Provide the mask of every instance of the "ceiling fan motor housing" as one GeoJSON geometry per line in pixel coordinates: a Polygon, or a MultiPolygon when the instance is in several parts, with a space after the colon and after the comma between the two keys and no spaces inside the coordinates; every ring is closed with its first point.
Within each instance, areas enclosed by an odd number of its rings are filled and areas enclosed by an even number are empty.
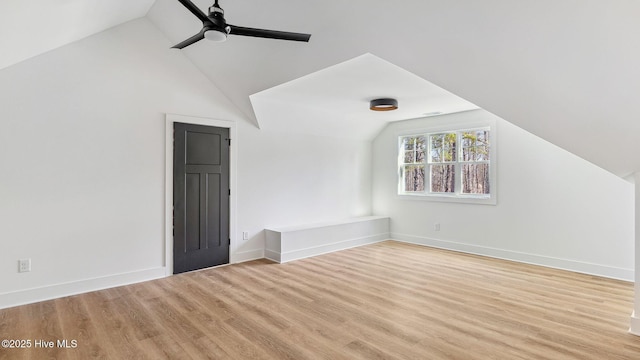
{"type": "Polygon", "coordinates": [[[218,6],[217,5],[217,1],[216,4],[210,7],[209,10],[208,20],[219,29],[221,30],[225,29],[226,25],[226,22],[224,16],[224,10],[218,6]]]}
{"type": "Polygon", "coordinates": [[[209,16],[215,16],[218,14],[220,14],[220,16],[224,16],[224,10],[220,7],[217,5],[217,1],[216,4],[215,4],[210,7],[209,8],[209,16]]]}

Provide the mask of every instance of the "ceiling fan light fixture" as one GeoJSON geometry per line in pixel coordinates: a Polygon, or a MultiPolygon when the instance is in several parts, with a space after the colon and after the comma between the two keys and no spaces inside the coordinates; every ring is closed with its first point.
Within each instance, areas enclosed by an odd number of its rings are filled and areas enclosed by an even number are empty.
{"type": "Polygon", "coordinates": [[[204,33],[204,37],[208,40],[216,42],[222,42],[226,41],[227,38],[227,34],[225,32],[217,30],[208,30],[204,33]]]}
{"type": "Polygon", "coordinates": [[[389,111],[398,109],[398,102],[396,99],[390,98],[381,98],[377,99],[374,99],[370,101],[370,110],[375,111],[389,111]]]}

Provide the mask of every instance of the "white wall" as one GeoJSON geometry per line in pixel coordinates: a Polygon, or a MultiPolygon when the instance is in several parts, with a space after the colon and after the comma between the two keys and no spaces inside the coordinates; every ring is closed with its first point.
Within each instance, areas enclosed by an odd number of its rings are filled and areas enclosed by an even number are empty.
{"type": "Polygon", "coordinates": [[[245,122],[239,124],[238,209],[238,232],[249,231],[250,239],[240,245],[237,255],[239,259],[263,256],[265,235],[264,228],[315,223],[371,214],[371,142],[341,139],[297,133],[293,126],[288,133],[258,129],[245,122]]]}
{"type": "Polygon", "coordinates": [[[373,214],[390,215],[392,237],[400,240],[579,271],[612,277],[633,280],[634,258],[634,190],[633,185],[483,110],[440,117],[405,121],[391,124],[380,133],[373,143],[373,214]],[[495,119],[497,127],[497,205],[456,204],[418,200],[402,200],[397,197],[396,160],[397,135],[404,131],[424,129],[434,122],[462,123],[479,119],[495,119]],[[434,231],[434,223],[441,223],[441,231],[434,231]]]}
{"type": "Polygon", "coordinates": [[[139,19],[18,64],[0,71],[0,238],[0,307],[54,296],[156,277],[164,275],[164,151],[165,113],[178,113],[234,120],[240,119],[239,113],[221,94],[179,51],[168,49],[171,45],[147,19],[139,19]],[[32,272],[17,274],[17,259],[32,258],[32,272]]]}

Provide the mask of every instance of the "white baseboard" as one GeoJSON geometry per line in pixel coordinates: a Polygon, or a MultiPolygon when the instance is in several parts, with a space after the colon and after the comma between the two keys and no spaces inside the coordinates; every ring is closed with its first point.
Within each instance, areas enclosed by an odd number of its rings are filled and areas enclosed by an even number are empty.
{"type": "Polygon", "coordinates": [[[268,259],[282,263],[320,255],[332,252],[384,241],[389,239],[389,233],[384,233],[358,238],[345,240],[337,242],[286,252],[281,254],[269,250],[269,255],[275,257],[267,257],[268,259]]]}
{"type": "Polygon", "coordinates": [[[634,335],[639,336],[640,336],[640,318],[636,316],[635,311],[631,314],[629,334],[630,333],[634,335]]]}
{"type": "Polygon", "coordinates": [[[147,281],[165,277],[166,273],[165,267],[156,268],[90,279],[40,287],[12,292],[0,294],[0,309],[54,299],[93,291],[147,281]]]}
{"type": "Polygon", "coordinates": [[[233,255],[233,259],[232,263],[239,263],[244,262],[261,259],[265,258],[264,252],[263,249],[255,249],[257,250],[252,250],[241,252],[237,252],[233,255]]]}
{"type": "Polygon", "coordinates": [[[271,250],[265,249],[265,258],[275,262],[281,263],[281,254],[278,252],[271,250]]]}
{"type": "Polygon", "coordinates": [[[628,269],[612,267],[604,265],[582,262],[573,260],[556,258],[501,249],[480,246],[450,241],[436,239],[405,234],[392,233],[391,238],[398,241],[421,245],[467,253],[514,261],[536,265],[582,273],[627,281],[634,281],[634,269],[628,269]]]}

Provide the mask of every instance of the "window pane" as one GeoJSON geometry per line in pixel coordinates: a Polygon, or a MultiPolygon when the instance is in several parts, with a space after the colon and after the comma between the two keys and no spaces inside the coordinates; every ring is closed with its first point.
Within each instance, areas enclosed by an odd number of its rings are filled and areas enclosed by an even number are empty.
{"type": "Polygon", "coordinates": [[[489,161],[489,131],[485,130],[474,130],[472,131],[466,131],[461,133],[462,139],[461,161],[489,161]]]}
{"type": "Polygon", "coordinates": [[[444,134],[436,134],[430,136],[430,150],[431,162],[443,162],[442,157],[443,144],[443,140],[444,134]]]}
{"type": "Polygon", "coordinates": [[[462,156],[461,161],[475,161],[476,159],[476,147],[472,146],[470,147],[463,147],[462,150],[462,156]]]}
{"type": "Polygon", "coordinates": [[[466,194],[490,194],[489,173],[489,164],[462,164],[462,192],[466,194]]]}
{"type": "Polygon", "coordinates": [[[475,131],[466,131],[461,133],[462,139],[462,152],[461,157],[462,155],[461,161],[476,161],[476,150],[477,135],[475,131]]]}
{"type": "Polygon", "coordinates": [[[431,192],[442,193],[453,193],[455,190],[455,165],[430,165],[431,188],[431,192]]]}
{"type": "Polygon", "coordinates": [[[444,162],[451,162],[456,161],[456,145],[457,137],[456,133],[446,133],[444,136],[444,162]]]}
{"type": "Polygon", "coordinates": [[[479,161],[486,161],[490,160],[489,153],[489,149],[488,145],[486,146],[478,146],[476,150],[476,160],[479,161]]]}
{"type": "Polygon", "coordinates": [[[404,192],[424,192],[425,176],[425,167],[420,165],[415,165],[413,166],[406,166],[404,169],[404,192]]]}
{"type": "Polygon", "coordinates": [[[434,163],[438,163],[443,162],[442,157],[442,149],[440,148],[436,149],[432,149],[430,153],[431,157],[430,161],[434,163]]]}
{"type": "Polygon", "coordinates": [[[403,145],[405,150],[413,150],[415,142],[415,138],[411,137],[407,137],[403,138],[403,145]]]}
{"type": "Polygon", "coordinates": [[[465,147],[470,147],[474,145],[476,137],[474,133],[469,131],[466,131],[462,133],[462,146],[465,147]]]}
{"type": "Polygon", "coordinates": [[[420,136],[415,138],[415,162],[418,163],[423,163],[425,158],[426,140],[425,136],[420,136]]]}
{"type": "Polygon", "coordinates": [[[404,156],[404,162],[409,164],[414,163],[421,163],[424,161],[425,145],[425,136],[419,136],[417,137],[407,137],[403,138],[403,146],[405,151],[404,156]]]}
{"type": "Polygon", "coordinates": [[[488,145],[489,141],[489,131],[485,130],[481,130],[477,131],[477,139],[478,145],[488,145]]]}
{"type": "Polygon", "coordinates": [[[488,130],[478,131],[478,160],[486,160],[486,161],[490,160],[490,154],[489,156],[490,146],[490,133],[488,130]]]}
{"type": "Polygon", "coordinates": [[[413,157],[415,156],[414,151],[410,150],[412,151],[405,151],[404,162],[405,163],[414,163],[415,158],[413,157]]]}
{"type": "Polygon", "coordinates": [[[422,137],[417,139],[416,146],[416,153],[415,157],[417,163],[423,163],[425,159],[425,147],[426,149],[425,143],[425,139],[426,138],[422,137]]]}
{"type": "Polygon", "coordinates": [[[456,161],[456,133],[446,133],[444,134],[435,134],[430,136],[430,145],[431,143],[430,151],[431,161],[432,163],[445,162],[451,162],[456,161]]]}
{"type": "Polygon", "coordinates": [[[403,138],[403,142],[404,144],[405,150],[413,150],[417,149],[420,150],[424,150],[425,137],[423,136],[419,136],[415,137],[407,137],[403,138]]]}

